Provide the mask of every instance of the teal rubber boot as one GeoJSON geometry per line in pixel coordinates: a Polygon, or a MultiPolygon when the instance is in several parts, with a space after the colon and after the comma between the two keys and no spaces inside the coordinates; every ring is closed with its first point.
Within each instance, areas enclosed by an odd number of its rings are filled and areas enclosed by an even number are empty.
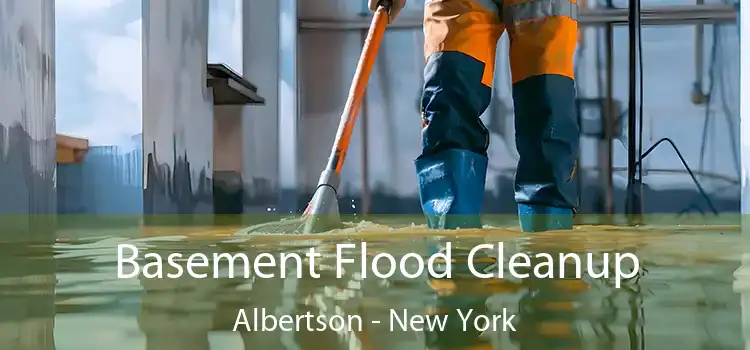
{"type": "Polygon", "coordinates": [[[427,156],[421,156],[415,160],[421,205],[428,222],[429,227],[435,229],[481,228],[480,214],[484,195],[488,159],[484,156],[473,152],[457,149],[453,149],[427,156]]]}

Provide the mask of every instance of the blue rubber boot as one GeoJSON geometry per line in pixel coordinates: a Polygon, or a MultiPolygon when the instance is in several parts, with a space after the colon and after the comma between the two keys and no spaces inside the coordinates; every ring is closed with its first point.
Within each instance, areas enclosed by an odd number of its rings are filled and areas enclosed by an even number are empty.
{"type": "Polygon", "coordinates": [[[480,214],[484,195],[485,183],[488,160],[485,156],[469,151],[458,149],[451,149],[427,156],[421,156],[415,160],[421,205],[427,219],[429,227],[435,229],[481,228],[480,214]]]}
{"type": "Polygon", "coordinates": [[[569,208],[561,208],[538,205],[518,204],[518,211],[521,230],[524,232],[537,232],[551,230],[559,230],[572,229],[573,225],[573,210],[569,208]]]}

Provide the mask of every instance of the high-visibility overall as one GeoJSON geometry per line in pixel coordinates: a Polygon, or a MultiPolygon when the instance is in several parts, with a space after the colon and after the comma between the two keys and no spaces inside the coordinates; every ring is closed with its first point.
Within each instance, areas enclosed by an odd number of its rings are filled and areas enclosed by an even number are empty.
{"type": "Polygon", "coordinates": [[[424,73],[425,81],[422,98],[423,126],[423,151],[415,161],[422,205],[430,226],[435,228],[478,227],[486,177],[489,134],[479,117],[487,108],[490,102],[497,43],[502,34],[507,32],[510,40],[509,58],[512,76],[515,117],[516,146],[520,156],[515,181],[515,197],[524,231],[570,228],[577,201],[572,178],[575,172],[579,133],[575,109],[574,56],[578,34],[576,0],[426,0],[424,23],[426,67],[424,73]]]}

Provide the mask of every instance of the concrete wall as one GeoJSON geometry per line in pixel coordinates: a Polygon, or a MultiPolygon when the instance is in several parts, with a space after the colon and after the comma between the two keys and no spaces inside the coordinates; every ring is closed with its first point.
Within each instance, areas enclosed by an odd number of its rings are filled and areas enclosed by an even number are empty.
{"type": "MultiPolygon", "coordinates": [[[[54,214],[56,201],[55,182],[56,148],[55,141],[54,0],[4,0],[0,6],[0,194],[0,215],[20,214],[25,216],[3,216],[0,222],[0,242],[32,240],[36,243],[49,244],[55,240],[50,226],[38,225],[49,222],[46,217],[26,216],[30,214],[54,214]]],[[[0,285],[20,288],[28,292],[13,296],[7,295],[0,299],[0,349],[25,349],[54,350],[53,332],[54,316],[55,265],[51,256],[39,256],[35,259],[12,253],[20,246],[8,243],[0,254],[0,285]]]]}
{"type": "Polygon", "coordinates": [[[261,89],[266,102],[263,106],[246,107],[243,123],[243,149],[245,153],[243,176],[246,188],[247,210],[251,212],[266,212],[267,208],[275,208],[278,203],[279,173],[278,159],[279,155],[279,61],[280,56],[279,45],[279,3],[263,0],[249,0],[244,2],[243,15],[243,74],[261,89]]]}
{"type": "Polygon", "coordinates": [[[212,91],[206,87],[208,0],[185,0],[143,1],[143,125],[144,167],[146,174],[144,196],[144,209],[147,214],[179,214],[210,213],[213,209],[211,178],[213,169],[213,135],[210,131],[213,125],[212,91]]]}
{"type": "Polygon", "coordinates": [[[0,107],[0,183],[0,214],[51,214],[55,212],[55,166],[56,162],[55,129],[55,103],[54,40],[54,0],[5,0],[0,8],[0,107]]]}

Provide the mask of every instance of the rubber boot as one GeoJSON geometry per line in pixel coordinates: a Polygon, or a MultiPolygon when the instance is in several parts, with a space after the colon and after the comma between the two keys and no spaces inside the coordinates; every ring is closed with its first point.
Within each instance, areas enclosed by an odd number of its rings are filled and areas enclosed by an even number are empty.
{"type": "Polygon", "coordinates": [[[421,205],[428,222],[429,227],[435,229],[481,228],[480,215],[484,194],[486,174],[488,161],[487,157],[473,152],[459,149],[452,149],[428,156],[421,156],[415,160],[421,205]]]}
{"type": "Polygon", "coordinates": [[[537,232],[551,230],[557,230],[572,229],[573,225],[573,210],[569,208],[561,208],[538,205],[518,204],[518,211],[521,230],[524,232],[537,232]]]}

